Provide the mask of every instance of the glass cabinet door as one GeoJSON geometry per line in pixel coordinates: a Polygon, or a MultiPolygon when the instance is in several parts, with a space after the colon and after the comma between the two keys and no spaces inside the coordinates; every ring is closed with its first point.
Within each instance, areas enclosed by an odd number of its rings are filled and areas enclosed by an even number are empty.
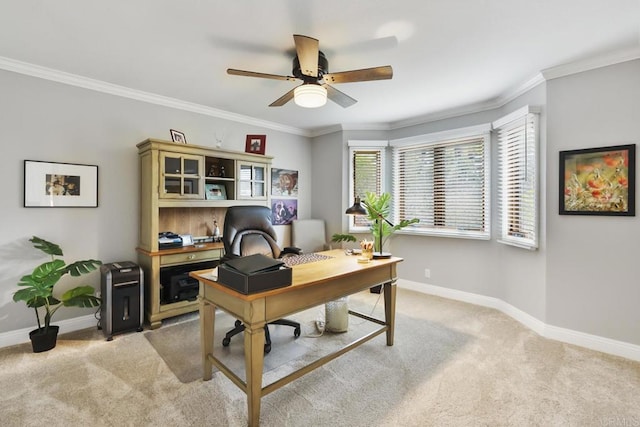
{"type": "Polygon", "coordinates": [[[203,156],[187,155],[182,155],[173,153],[161,152],[160,157],[161,170],[160,183],[161,187],[160,198],[175,198],[198,199],[202,199],[202,172],[204,161],[203,156]]]}
{"type": "Polygon", "coordinates": [[[258,164],[239,162],[238,165],[239,188],[238,197],[242,199],[266,199],[267,193],[267,167],[263,164],[258,164]]]}

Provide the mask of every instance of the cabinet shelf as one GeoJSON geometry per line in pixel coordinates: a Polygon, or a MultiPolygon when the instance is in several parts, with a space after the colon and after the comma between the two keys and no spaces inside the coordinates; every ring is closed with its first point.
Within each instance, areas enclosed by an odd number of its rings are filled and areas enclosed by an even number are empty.
{"type": "Polygon", "coordinates": [[[219,181],[234,182],[235,180],[234,178],[220,177],[208,177],[209,176],[205,177],[206,182],[207,181],[219,181]]]}

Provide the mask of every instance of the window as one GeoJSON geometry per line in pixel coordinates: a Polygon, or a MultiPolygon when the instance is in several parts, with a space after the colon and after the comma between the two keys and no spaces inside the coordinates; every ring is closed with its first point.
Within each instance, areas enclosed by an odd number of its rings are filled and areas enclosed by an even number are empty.
{"type": "MultiPolygon", "coordinates": [[[[350,184],[349,207],[357,196],[364,199],[366,193],[370,192],[380,195],[384,190],[384,172],[386,141],[349,141],[350,161],[350,184]]],[[[369,222],[365,216],[351,216],[349,220],[349,232],[369,232],[369,222]]]]}
{"type": "Polygon", "coordinates": [[[490,238],[489,155],[489,125],[468,128],[392,141],[394,170],[393,181],[394,219],[398,221],[404,219],[419,218],[420,222],[406,229],[410,232],[429,235],[486,239],[490,238]]]}
{"type": "Polygon", "coordinates": [[[538,232],[537,228],[538,218],[538,197],[537,160],[538,132],[537,127],[538,115],[534,108],[526,107],[492,123],[497,136],[498,154],[498,195],[497,199],[499,227],[499,242],[529,249],[536,249],[538,244],[538,232]]]}

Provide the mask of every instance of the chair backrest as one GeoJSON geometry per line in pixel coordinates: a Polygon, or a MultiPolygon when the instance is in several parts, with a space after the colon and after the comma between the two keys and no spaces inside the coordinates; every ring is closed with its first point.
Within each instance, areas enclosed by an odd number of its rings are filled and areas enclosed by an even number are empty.
{"type": "Polygon", "coordinates": [[[325,231],[325,220],[313,219],[292,220],[291,241],[292,239],[292,245],[302,249],[303,253],[311,253],[321,251],[328,249],[325,231]]]}
{"type": "Polygon", "coordinates": [[[246,256],[260,253],[267,256],[279,258],[281,250],[277,243],[277,236],[274,228],[271,222],[271,210],[263,206],[234,206],[227,209],[224,222],[224,229],[222,239],[225,251],[225,259],[241,256],[246,256]]]}

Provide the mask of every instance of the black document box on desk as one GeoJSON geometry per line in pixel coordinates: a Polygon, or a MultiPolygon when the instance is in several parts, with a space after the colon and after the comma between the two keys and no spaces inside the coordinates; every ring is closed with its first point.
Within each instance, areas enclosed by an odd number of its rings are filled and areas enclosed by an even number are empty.
{"type": "Polygon", "coordinates": [[[291,268],[284,266],[283,262],[278,260],[274,260],[261,255],[252,255],[247,257],[237,258],[226,263],[218,266],[218,282],[243,294],[250,294],[262,292],[283,287],[290,286],[292,282],[292,273],[291,268]]]}

